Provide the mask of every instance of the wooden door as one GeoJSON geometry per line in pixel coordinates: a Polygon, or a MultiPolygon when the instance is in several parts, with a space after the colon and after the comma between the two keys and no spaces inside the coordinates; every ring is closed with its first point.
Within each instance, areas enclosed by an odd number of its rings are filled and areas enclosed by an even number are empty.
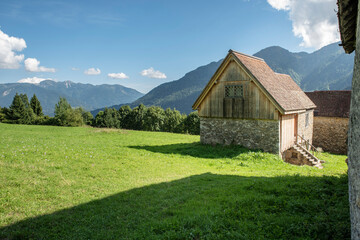
{"type": "Polygon", "coordinates": [[[281,152],[282,152],[290,148],[294,144],[295,128],[295,114],[290,114],[292,115],[285,115],[281,116],[281,152]]]}

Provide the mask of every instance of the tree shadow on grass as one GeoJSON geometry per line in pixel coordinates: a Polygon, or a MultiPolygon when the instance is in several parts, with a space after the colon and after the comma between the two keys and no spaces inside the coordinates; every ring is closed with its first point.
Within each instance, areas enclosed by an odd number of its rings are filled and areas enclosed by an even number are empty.
{"type": "Polygon", "coordinates": [[[52,213],[24,220],[5,227],[0,228],[0,239],[346,239],[350,238],[350,230],[347,189],[347,177],[306,177],[300,176],[266,177],[246,177],[206,173],[168,182],[151,185],[115,194],[111,196],[52,213]]]}
{"type": "Polygon", "coordinates": [[[153,145],[143,146],[127,146],[130,148],[141,150],[145,150],[157,153],[170,154],[178,154],[190,156],[195,157],[215,159],[218,158],[232,158],[242,153],[246,153],[251,151],[254,152],[260,152],[260,150],[250,150],[246,148],[239,146],[235,145],[225,146],[219,145],[211,146],[213,145],[202,144],[199,142],[195,142],[193,143],[183,143],[164,145],[157,145],[151,146],[153,145]]]}

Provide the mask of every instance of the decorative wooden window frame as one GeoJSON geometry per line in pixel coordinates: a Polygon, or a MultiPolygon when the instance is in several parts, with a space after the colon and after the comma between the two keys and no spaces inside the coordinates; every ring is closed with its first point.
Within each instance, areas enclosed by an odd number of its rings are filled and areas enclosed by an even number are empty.
{"type": "Polygon", "coordinates": [[[224,92],[225,90],[225,95],[224,93],[225,98],[243,98],[244,94],[244,88],[243,84],[238,84],[240,85],[225,85],[224,92]]]}

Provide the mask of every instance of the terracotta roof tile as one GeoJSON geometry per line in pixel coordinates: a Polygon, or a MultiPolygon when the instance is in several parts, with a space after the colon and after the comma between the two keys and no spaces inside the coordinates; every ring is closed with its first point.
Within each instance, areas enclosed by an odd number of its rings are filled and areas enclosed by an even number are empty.
{"type": "Polygon", "coordinates": [[[316,107],[315,105],[292,79],[289,75],[276,73],[268,66],[264,60],[233,51],[232,52],[252,75],[253,75],[264,88],[283,109],[285,111],[291,111],[314,108],[316,107]]]}

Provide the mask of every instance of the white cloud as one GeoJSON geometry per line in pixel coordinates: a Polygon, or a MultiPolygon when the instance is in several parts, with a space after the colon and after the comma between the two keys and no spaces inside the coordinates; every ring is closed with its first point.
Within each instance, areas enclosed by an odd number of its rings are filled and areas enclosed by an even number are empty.
{"type": "Polygon", "coordinates": [[[89,75],[99,75],[101,72],[99,68],[94,69],[96,68],[90,68],[86,70],[85,69],[84,74],[89,75]]]}
{"type": "Polygon", "coordinates": [[[72,66],[71,70],[76,71],[81,70],[79,68],[73,67],[72,66]]]}
{"type": "Polygon", "coordinates": [[[337,17],[335,11],[337,8],[335,0],[266,0],[274,9],[280,10],[289,11],[289,17],[292,22],[293,32],[295,36],[302,38],[301,46],[308,47],[313,47],[317,49],[329,44],[340,40],[340,36],[338,30],[338,26],[337,17]]]}
{"type": "Polygon", "coordinates": [[[53,68],[49,68],[41,66],[39,66],[40,62],[35,58],[27,58],[24,62],[26,70],[32,72],[53,72],[57,71],[53,68]]]}
{"type": "Polygon", "coordinates": [[[278,10],[289,10],[290,8],[290,0],[268,0],[268,3],[274,8],[278,10]]]}
{"type": "Polygon", "coordinates": [[[21,38],[11,37],[10,37],[6,34],[0,30],[0,69],[16,69],[20,67],[20,62],[22,62],[24,58],[24,54],[16,55],[15,51],[19,52],[26,48],[26,44],[25,40],[21,38]]]}
{"type": "Polygon", "coordinates": [[[141,72],[141,75],[144,76],[151,78],[164,79],[168,77],[163,73],[157,70],[155,70],[151,67],[148,69],[146,69],[141,72]]]}
{"type": "Polygon", "coordinates": [[[43,81],[46,80],[53,80],[49,78],[44,78],[32,77],[28,77],[30,78],[25,78],[18,81],[16,82],[21,83],[25,83],[38,84],[43,81]]]}
{"type": "Polygon", "coordinates": [[[109,72],[108,77],[115,79],[125,79],[129,78],[126,74],[121,72],[122,73],[110,73],[109,72]]]}

